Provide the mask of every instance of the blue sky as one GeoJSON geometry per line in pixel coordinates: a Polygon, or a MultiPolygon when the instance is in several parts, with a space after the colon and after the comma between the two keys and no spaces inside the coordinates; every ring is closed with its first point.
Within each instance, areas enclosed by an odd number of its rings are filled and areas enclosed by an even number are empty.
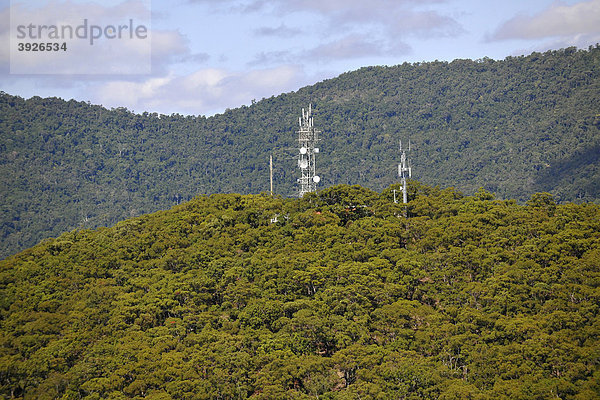
{"type": "MultiPolygon", "coordinates": [[[[211,115],[267,97],[295,90],[364,66],[465,58],[476,59],[487,57],[495,59],[572,46],[583,48],[600,43],[600,0],[503,0],[228,0],[142,0],[93,2],[81,0],[0,0],[0,90],[27,98],[35,95],[87,101],[109,107],[125,107],[136,112],[147,112],[211,115]],[[138,59],[134,48],[111,49],[102,45],[72,48],[70,65],[82,68],[67,71],[64,64],[41,74],[11,72],[9,44],[14,35],[14,21],[42,14],[46,24],[58,23],[68,11],[77,10],[91,21],[117,21],[117,14],[132,16],[148,25],[151,32],[151,57],[138,59]],[[127,68],[102,72],[110,61],[127,68]]],[[[38,55],[31,54],[40,65],[49,69],[49,64],[38,55]]]]}

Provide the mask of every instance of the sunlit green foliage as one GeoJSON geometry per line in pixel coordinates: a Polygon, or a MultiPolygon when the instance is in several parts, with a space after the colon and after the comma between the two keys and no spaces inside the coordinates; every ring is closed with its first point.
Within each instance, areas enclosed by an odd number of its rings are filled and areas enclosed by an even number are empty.
{"type": "Polygon", "coordinates": [[[470,198],[452,189],[433,188],[411,181],[407,208],[392,201],[393,184],[380,194],[358,186],[335,186],[296,200],[263,195],[223,194],[197,197],[170,210],[123,221],[110,228],[75,231],[61,235],[0,262],[0,397],[27,399],[310,399],[423,399],[591,399],[600,397],[600,206],[592,204],[557,204],[548,193],[535,194],[525,205],[497,200],[483,189],[470,198]]]}

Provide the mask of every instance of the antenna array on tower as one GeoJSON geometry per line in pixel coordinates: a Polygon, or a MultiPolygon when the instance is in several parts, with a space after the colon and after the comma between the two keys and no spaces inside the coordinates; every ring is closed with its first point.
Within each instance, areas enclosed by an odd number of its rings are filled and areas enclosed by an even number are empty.
{"type": "MultiPolygon", "coordinates": [[[[400,140],[400,146],[401,158],[400,163],[398,166],[398,175],[400,179],[401,183],[401,188],[403,195],[403,203],[406,204],[407,202],[407,186],[406,179],[411,177],[411,171],[410,162],[407,158],[406,151],[402,149],[402,144],[400,140]]],[[[410,140],[408,150],[410,152],[410,140]]]]}
{"type": "Polygon", "coordinates": [[[319,152],[319,148],[315,146],[319,140],[318,134],[322,132],[314,129],[314,122],[312,116],[312,106],[309,104],[308,110],[302,109],[302,115],[299,119],[298,142],[299,146],[298,165],[301,172],[301,176],[298,180],[299,186],[299,197],[301,197],[306,193],[316,191],[316,185],[320,182],[320,178],[316,173],[315,154],[319,152]]]}

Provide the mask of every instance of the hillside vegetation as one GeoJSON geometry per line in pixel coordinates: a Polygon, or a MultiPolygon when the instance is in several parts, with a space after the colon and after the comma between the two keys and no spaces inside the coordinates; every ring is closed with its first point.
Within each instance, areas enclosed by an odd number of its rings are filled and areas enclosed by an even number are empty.
{"type": "Polygon", "coordinates": [[[490,59],[404,64],[392,67],[368,67],[289,93],[274,97],[209,118],[177,115],[135,114],[123,108],[109,110],[89,103],[37,97],[27,100],[7,94],[0,94],[0,258],[31,246],[46,237],[57,236],[68,229],[107,226],[130,217],[167,208],[202,193],[259,193],[269,189],[268,167],[269,153],[274,153],[276,192],[286,197],[296,195],[297,168],[295,164],[297,120],[302,108],[313,103],[316,127],[323,131],[317,167],[324,187],[339,184],[358,184],[379,191],[395,182],[399,140],[411,141],[415,177],[428,185],[454,186],[471,195],[480,186],[500,197],[526,201],[533,193],[545,191],[553,194],[556,201],[600,201],[600,46],[584,50],[568,49],[496,61],[490,59]]]}
{"type": "Polygon", "coordinates": [[[392,203],[394,184],[380,193],[357,186],[334,186],[297,200],[259,195],[220,194],[201,196],[168,210],[123,221],[112,227],[66,233],[0,262],[0,394],[6,398],[29,399],[446,399],[597,399],[600,395],[600,205],[591,204],[556,204],[548,193],[535,194],[522,206],[511,200],[496,200],[483,189],[470,198],[453,189],[436,189],[411,181],[408,207],[392,203]]]}

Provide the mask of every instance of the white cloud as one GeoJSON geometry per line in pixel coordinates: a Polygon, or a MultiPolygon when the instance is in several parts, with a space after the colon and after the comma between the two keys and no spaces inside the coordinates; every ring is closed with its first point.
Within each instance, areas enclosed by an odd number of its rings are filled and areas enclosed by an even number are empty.
{"type": "Polygon", "coordinates": [[[272,36],[285,38],[292,37],[296,36],[301,33],[300,29],[291,28],[287,26],[282,23],[277,27],[262,27],[254,30],[254,34],[261,36],[272,36]]]}
{"type": "Polygon", "coordinates": [[[15,1],[12,6],[1,11],[0,18],[5,21],[10,14],[12,27],[2,24],[0,31],[0,64],[8,64],[12,55],[12,73],[79,74],[84,74],[88,77],[74,76],[73,79],[88,80],[90,75],[114,75],[131,74],[130,80],[139,79],[134,75],[145,74],[164,75],[172,62],[180,60],[199,62],[208,58],[205,54],[190,54],[189,44],[185,36],[176,30],[159,30],[151,28],[150,13],[145,0],[130,0],[107,6],[102,6],[96,3],[76,3],[65,1],[55,1],[43,3],[22,3],[15,1]],[[67,51],[34,53],[18,52],[14,45],[11,53],[8,43],[18,43],[16,26],[32,24],[36,26],[70,27],[75,30],[87,22],[88,27],[95,25],[103,28],[125,24],[130,18],[136,22],[133,26],[145,26],[148,30],[146,40],[116,40],[100,39],[90,45],[90,39],[66,40],[67,51]]]}
{"type": "Polygon", "coordinates": [[[346,60],[369,56],[384,57],[402,55],[412,51],[406,43],[408,37],[426,38],[451,37],[464,33],[464,29],[458,22],[434,7],[447,0],[296,0],[277,1],[255,0],[189,0],[193,3],[203,5],[213,12],[269,15],[281,21],[279,26],[267,27],[259,27],[253,31],[255,35],[282,38],[291,38],[303,32],[303,40],[291,42],[287,48],[277,48],[261,52],[247,65],[268,65],[284,54],[292,52],[297,58],[306,53],[316,57],[323,61],[346,60]]]}
{"type": "Polygon", "coordinates": [[[162,58],[186,54],[189,50],[185,37],[179,31],[168,31],[154,30],[152,37],[152,51],[153,57],[162,58]]]}
{"type": "Polygon", "coordinates": [[[600,0],[593,0],[570,5],[566,5],[559,3],[555,3],[542,12],[534,16],[518,15],[502,24],[488,39],[493,40],[520,39],[535,39],[559,37],[568,38],[567,42],[578,42],[583,37],[598,37],[600,33],[600,0]]]}
{"type": "Polygon", "coordinates": [[[208,55],[202,54],[191,55],[188,45],[187,40],[179,31],[171,31],[153,30],[152,35],[151,49],[152,75],[163,75],[168,71],[171,64],[176,61],[192,61],[197,62],[208,59],[208,55]]]}
{"type": "Polygon", "coordinates": [[[10,30],[2,33],[0,40],[11,42],[11,72],[16,73],[69,74],[119,74],[150,72],[150,12],[142,0],[132,0],[105,7],[94,3],[77,3],[56,1],[37,3],[26,3],[15,1],[11,4],[10,11],[11,23],[10,30]],[[49,42],[59,47],[53,51],[19,51],[19,43],[27,45],[49,42]]]}
{"type": "Polygon", "coordinates": [[[425,8],[430,4],[444,2],[437,0],[402,0],[398,1],[380,0],[372,0],[368,1],[360,0],[288,0],[284,3],[279,3],[278,11],[283,14],[295,11],[300,11],[317,13],[326,18],[330,29],[339,30],[341,26],[348,27],[360,27],[375,26],[385,31],[388,38],[392,39],[395,34],[427,36],[450,36],[459,34],[464,31],[457,22],[450,17],[442,15],[436,11],[425,8]]]}
{"type": "Polygon", "coordinates": [[[114,100],[118,99],[119,106],[133,105],[138,103],[140,99],[146,99],[153,96],[154,94],[171,81],[172,77],[165,77],[161,78],[152,78],[140,83],[136,82],[120,81],[112,81],[105,84],[98,89],[98,94],[101,100],[108,102],[112,104],[116,104],[114,100]]]}
{"type": "Polygon", "coordinates": [[[261,52],[255,56],[254,60],[247,63],[247,65],[252,67],[254,66],[261,65],[284,64],[290,62],[293,58],[292,54],[288,51],[273,51],[269,52],[261,52]]]}
{"type": "Polygon", "coordinates": [[[450,37],[457,36],[463,33],[464,29],[453,18],[442,15],[438,12],[429,10],[421,11],[408,10],[394,17],[394,21],[390,21],[391,29],[396,33],[411,36],[425,37],[429,38],[436,37],[450,37]]]}
{"type": "Polygon", "coordinates": [[[307,83],[302,69],[297,66],[289,65],[283,65],[275,68],[236,72],[213,68],[200,70],[184,76],[169,75],[161,78],[153,78],[143,82],[114,81],[98,87],[94,91],[95,101],[109,107],[124,106],[135,111],[149,111],[169,114],[175,112],[180,112],[192,114],[212,114],[221,111],[226,108],[238,107],[242,104],[249,104],[252,99],[257,99],[297,89],[300,82],[307,83]]]}
{"type": "Polygon", "coordinates": [[[308,56],[312,57],[320,61],[325,61],[339,59],[347,59],[377,56],[393,52],[410,53],[410,47],[406,45],[400,45],[396,43],[394,51],[387,48],[385,43],[380,40],[372,39],[362,35],[353,34],[320,45],[308,52],[308,56]]]}
{"type": "Polygon", "coordinates": [[[210,55],[207,53],[200,52],[202,53],[187,54],[183,55],[178,59],[182,62],[188,62],[196,64],[200,64],[204,63],[210,59],[210,55]]]}

